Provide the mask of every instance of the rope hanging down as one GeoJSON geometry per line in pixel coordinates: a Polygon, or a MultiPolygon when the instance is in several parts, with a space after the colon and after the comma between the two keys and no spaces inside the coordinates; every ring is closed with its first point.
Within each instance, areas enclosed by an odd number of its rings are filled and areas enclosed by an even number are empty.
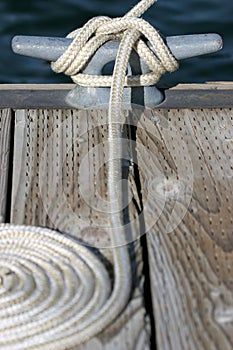
{"type": "Polygon", "coordinates": [[[99,315],[99,322],[103,330],[107,325],[104,321],[104,316],[107,311],[109,323],[114,320],[119,313],[125,308],[129,299],[131,290],[131,276],[130,261],[126,244],[125,235],[126,235],[122,213],[122,209],[121,166],[122,151],[120,118],[123,92],[124,86],[130,86],[153,85],[158,81],[162,74],[175,71],[178,67],[178,63],[169,50],[156,30],[144,20],[139,18],[150,6],[154,4],[157,0],[142,0],[130,11],[122,18],[111,19],[107,17],[99,17],[91,19],[83,28],[74,31],[67,36],[74,39],[66,51],[57,61],[52,63],[53,70],[57,72],[63,72],[69,75],[75,83],[86,86],[111,86],[108,117],[109,129],[108,134],[109,156],[108,179],[108,188],[111,216],[111,229],[110,233],[112,246],[118,247],[113,249],[114,267],[114,288],[109,302],[102,315],[99,315]],[[116,59],[112,77],[106,76],[92,76],[80,73],[84,68],[98,48],[106,42],[115,39],[121,41],[116,59]],[[126,76],[126,72],[131,52],[133,48],[151,69],[151,73],[138,76],[126,76]],[[156,53],[156,56],[146,44],[143,37],[149,40],[156,53]]]}
{"type": "Polygon", "coordinates": [[[118,123],[121,110],[121,105],[124,86],[150,85],[155,83],[163,73],[173,71],[178,68],[178,64],[155,29],[139,18],[156,0],[142,0],[122,18],[112,19],[105,17],[98,17],[91,20],[81,29],[72,32],[69,37],[75,38],[67,50],[52,66],[55,71],[68,73],[76,83],[91,86],[111,86],[108,120],[109,124],[109,152],[108,187],[111,215],[110,243],[118,248],[113,249],[114,271],[114,286],[111,292],[108,274],[94,254],[74,240],[49,230],[29,227],[19,227],[11,225],[0,225],[1,248],[0,263],[0,295],[2,308],[0,307],[1,320],[0,331],[0,348],[7,350],[47,350],[52,349],[61,350],[72,348],[96,335],[113,322],[125,308],[129,300],[132,286],[130,261],[125,238],[125,229],[122,216],[121,161],[122,155],[121,128],[118,123]],[[83,75],[81,71],[98,48],[107,41],[114,39],[121,40],[112,78],[83,75]],[[139,76],[125,77],[130,54],[133,48],[149,66],[151,73],[139,76]],[[142,35],[149,40],[156,52],[156,57],[145,43],[142,35]],[[119,197],[115,201],[116,193],[119,197]],[[88,275],[92,281],[87,280],[88,275]]]}

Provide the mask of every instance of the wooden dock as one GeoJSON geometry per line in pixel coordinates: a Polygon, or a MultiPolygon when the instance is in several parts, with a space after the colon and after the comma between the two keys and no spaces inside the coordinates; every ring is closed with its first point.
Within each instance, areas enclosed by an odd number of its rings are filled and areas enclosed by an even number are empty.
{"type": "MultiPolygon", "coordinates": [[[[134,272],[134,288],[130,302],[124,312],[112,326],[77,349],[134,350],[181,350],[185,349],[231,350],[233,346],[233,105],[233,83],[216,83],[199,85],[181,85],[166,91],[166,99],[158,108],[144,113],[140,110],[130,114],[131,137],[137,163],[136,167],[129,166],[127,176],[131,183],[132,200],[129,206],[129,217],[135,237],[140,233],[146,233],[134,242],[131,259],[134,272]]],[[[109,242],[104,226],[109,222],[109,215],[97,210],[100,198],[107,199],[106,167],[107,153],[97,146],[107,141],[107,112],[69,109],[64,100],[67,91],[74,85],[1,85],[0,90],[0,222],[44,226],[68,233],[96,247],[108,246],[109,242]]],[[[100,248],[102,254],[111,262],[111,251],[100,248]]]]}

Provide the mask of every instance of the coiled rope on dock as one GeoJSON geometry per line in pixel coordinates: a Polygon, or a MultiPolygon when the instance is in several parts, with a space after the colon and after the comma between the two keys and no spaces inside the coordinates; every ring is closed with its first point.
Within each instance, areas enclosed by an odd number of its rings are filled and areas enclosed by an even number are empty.
{"type": "Polygon", "coordinates": [[[9,350],[22,349],[64,349],[79,343],[80,339],[85,340],[89,339],[91,330],[98,333],[98,324],[96,324],[96,315],[102,309],[109,298],[111,288],[109,275],[104,266],[96,255],[89,249],[70,237],[58,233],[49,229],[29,226],[0,225],[0,349],[9,350]]]}
{"type": "Polygon", "coordinates": [[[142,0],[122,18],[112,19],[105,17],[98,17],[91,20],[81,29],[72,32],[69,37],[75,38],[66,51],[52,66],[55,71],[69,74],[75,83],[91,86],[111,86],[108,123],[109,156],[108,179],[109,203],[111,211],[111,228],[110,232],[114,266],[114,285],[111,291],[108,273],[95,254],[73,239],[50,230],[40,228],[9,225],[0,225],[0,306],[1,321],[0,326],[0,349],[8,350],[39,349],[52,349],[60,350],[75,346],[91,338],[103,330],[116,319],[125,308],[129,300],[132,286],[130,260],[125,238],[125,229],[122,214],[121,165],[122,154],[120,117],[123,91],[125,85],[153,85],[165,71],[173,71],[178,68],[177,62],[164,43],[157,31],[145,21],[139,18],[156,0],[142,0]],[[114,39],[121,40],[112,77],[90,76],[80,73],[98,48],[107,41],[114,39]],[[133,47],[148,65],[153,72],[139,76],[126,77],[126,71],[130,55],[133,47]],[[156,55],[145,44],[144,37],[148,39],[154,48],[156,55]]]}

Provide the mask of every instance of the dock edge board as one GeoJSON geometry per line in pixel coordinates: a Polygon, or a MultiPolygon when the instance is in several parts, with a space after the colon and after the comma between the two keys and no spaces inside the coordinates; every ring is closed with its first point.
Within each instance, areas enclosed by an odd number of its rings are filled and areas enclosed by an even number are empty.
{"type": "MultiPolygon", "coordinates": [[[[229,108],[233,107],[233,83],[229,82],[215,82],[217,83],[197,84],[181,84],[171,88],[164,90],[165,98],[163,102],[156,107],[160,109],[179,108],[189,108],[193,109],[198,108],[229,108]]],[[[2,84],[0,87],[0,108],[11,108],[16,109],[37,108],[74,109],[66,103],[65,99],[67,94],[75,85],[71,84],[28,84],[24,85],[20,84],[2,84]]]]}

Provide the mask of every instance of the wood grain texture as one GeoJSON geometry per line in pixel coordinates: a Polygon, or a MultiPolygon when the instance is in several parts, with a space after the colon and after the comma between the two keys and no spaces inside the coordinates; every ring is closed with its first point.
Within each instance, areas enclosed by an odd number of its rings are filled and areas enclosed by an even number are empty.
{"type": "MultiPolygon", "coordinates": [[[[109,220],[105,204],[107,197],[107,166],[106,162],[108,158],[107,135],[107,113],[99,111],[51,110],[16,110],[15,140],[11,219],[12,223],[44,226],[68,233],[98,249],[101,259],[112,269],[112,256],[108,232],[109,220]]],[[[143,350],[150,348],[150,328],[144,305],[143,296],[142,258],[140,245],[138,240],[130,249],[134,279],[134,288],[132,298],[124,312],[115,323],[98,336],[85,344],[77,348],[81,349],[143,350]]],[[[132,203],[129,210],[130,217],[138,216],[132,203]]],[[[135,220],[132,227],[132,234],[138,234],[138,224],[135,220]]]]}
{"type": "Polygon", "coordinates": [[[175,110],[155,110],[140,117],[137,135],[138,141],[138,160],[143,190],[144,212],[145,223],[149,232],[147,236],[149,251],[151,283],[158,349],[209,349],[218,349],[231,350],[233,346],[233,182],[233,111],[229,109],[203,109],[197,110],[179,109],[175,110]]]}
{"type": "Polygon", "coordinates": [[[8,174],[9,158],[10,150],[10,142],[11,120],[11,111],[8,109],[2,109],[4,110],[0,110],[0,223],[5,221],[6,210],[7,194],[8,176],[10,176],[10,174],[8,174]]]}

